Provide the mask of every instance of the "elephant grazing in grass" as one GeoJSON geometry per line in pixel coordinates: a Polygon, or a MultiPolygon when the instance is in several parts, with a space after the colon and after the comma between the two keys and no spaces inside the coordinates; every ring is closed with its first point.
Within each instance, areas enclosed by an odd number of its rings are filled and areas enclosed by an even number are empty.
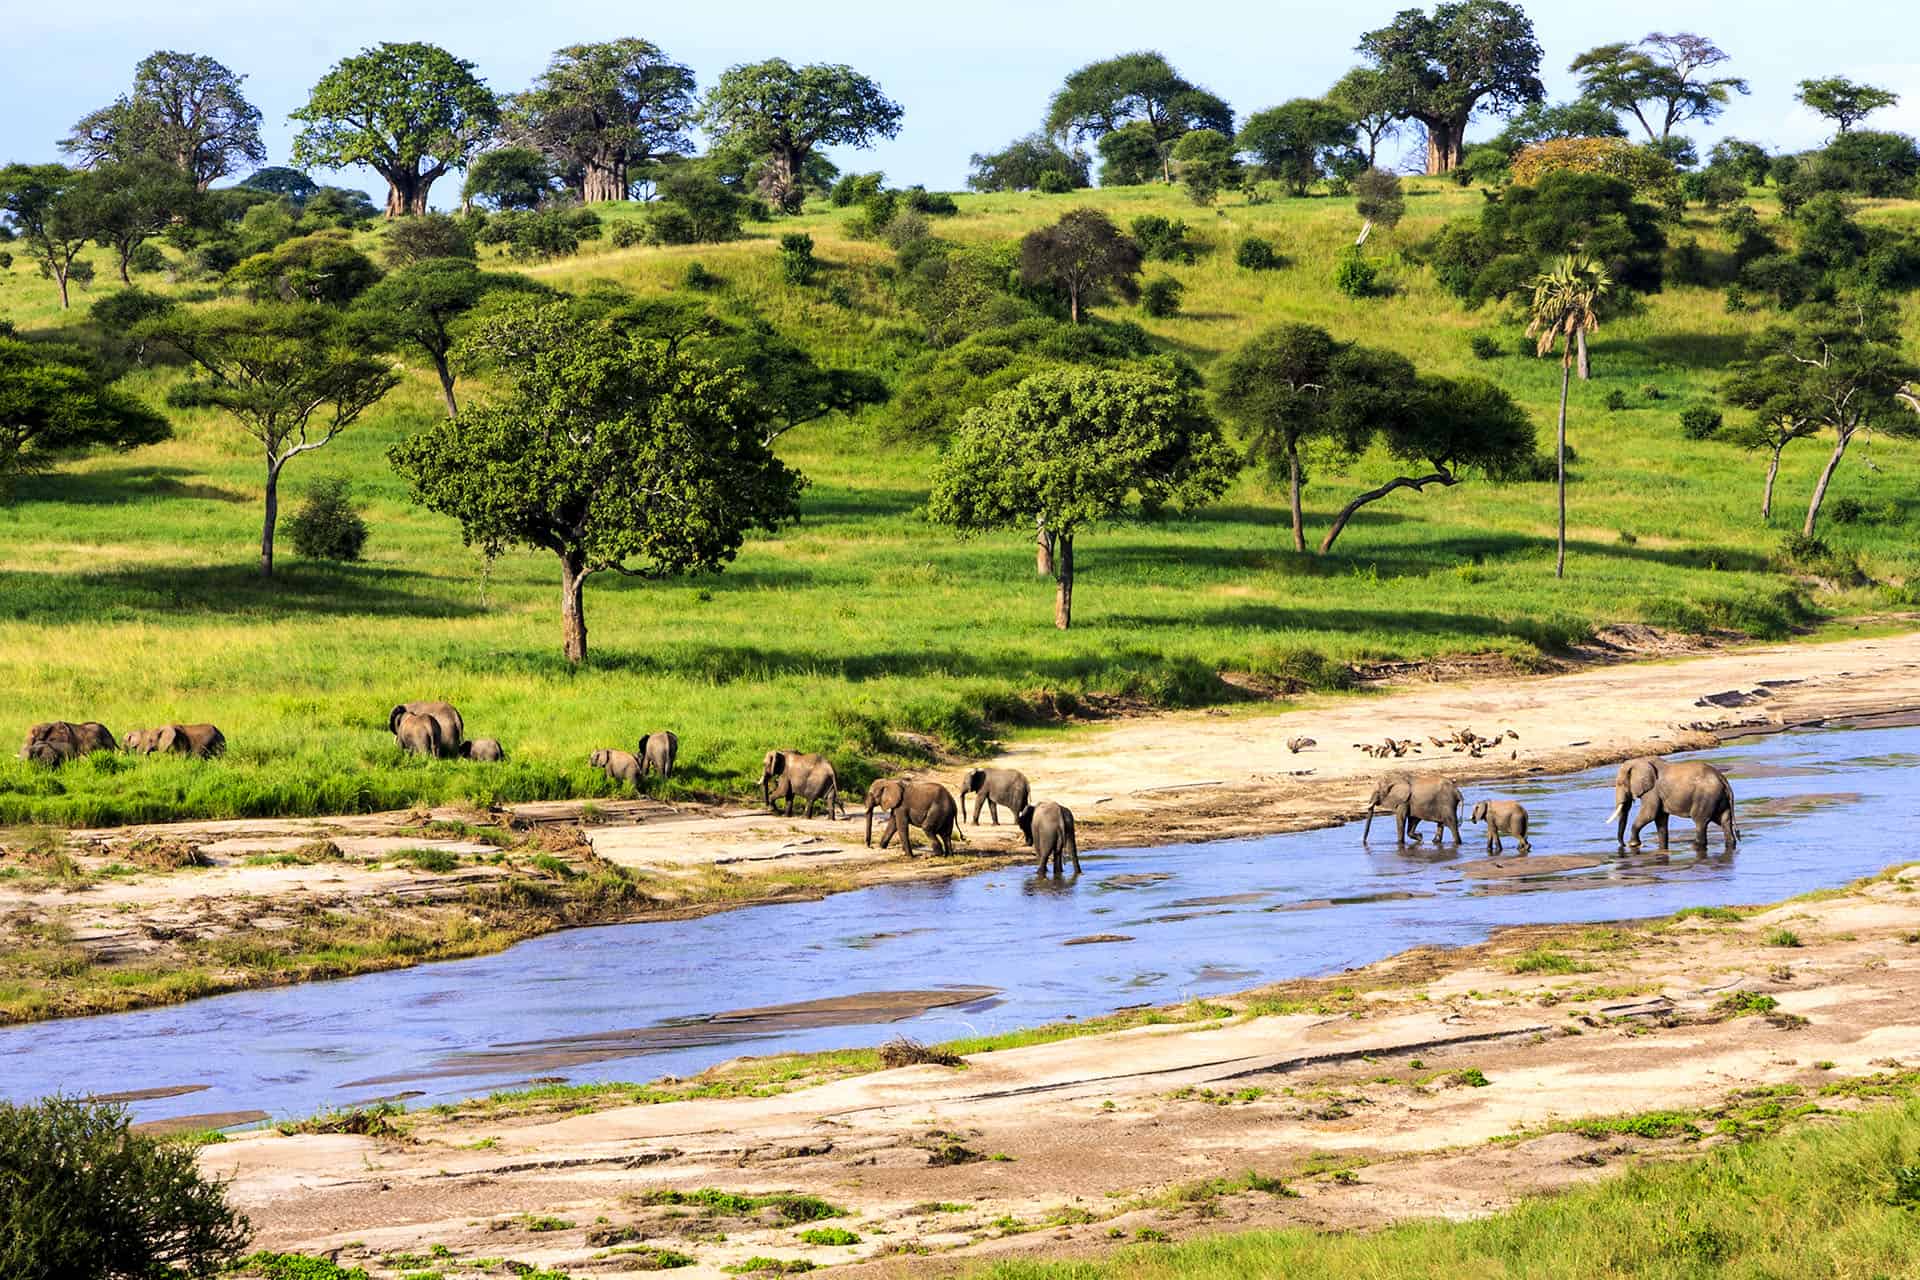
{"type": "Polygon", "coordinates": [[[504,749],[497,739],[484,738],[461,743],[460,753],[464,758],[477,762],[496,763],[505,761],[504,749]]]}
{"type": "Polygon", "coordinates": [[[764,805],[777,810],[777,802],[784,798],[786,802],[786,816],[792,816],[795,799],[805,800],[807,818],[813,817],[816,805],[825,802],[829,818],[844,817],[845,811],[841,803],[836,773],[831,763],[819,755],[775,749],[764,756],[761,782],[764,805]]]}
{"type": "Polygon", "coordinates": [[[1703,854],[1706,849],[1709,827],[1717,823],[1722,828],[1727,852],[1735,850],[1738,840],[1734,795],[1730,781],[1720,769],[1703,761],[1671,762],[1651,757],[1631,760],[1621,765],[1616,777],[1616,807],[1609,820],[1616,823],[1616,840],[1625,847],[1639,848],[1641,831],[1650,823],[1656,825],[1661,852],[1669,849],[1669,820],[1676,815],[1695,822],[1694,850],[1703,854]],[[1642,801],[1628,837],[1628,808],[1634,798],[1642,801]]]}
{"type": "Polygon", "coordinates": [[[212,724],[181,725],[171,724],[156,728],[132,731],[124,739],[123,746],[126,751],[139,754],[166,753],[184,754],[197,758],[207,758],[224,755],[227,745],[224,733],[212,724]]]}
{"type": "Polygon", "coordinates": [[[1038,852],[1038,872],[1045,876],[1051,861],[1055,877],[1064,875],[1064,859],[1071,856],[1076,876],[1081,872],[1074,818],[1071,811],[1054,802],[1046,801],[1036,806],[1025,806],[1017,812],[1016,821],[1027,840],[1038,852]]]}
{"type": "Polygon", "coordinates": [[[57,721],[37,724],[30,729],[19,753],[21,758],[37,760],[41,763],[49,763],[43,752],[37,756],[33,748],[46,743],[63,761],[98,752],[114,752],[119,745],[111,731],[101,722],[73,722],[57,721]]]}
{"type": "MultiPolygon", "coordinates": [[[[431,752],[415,752],[440,756],[453,756],[459,754],[461,745],[465,740],[463,720],[459,711],[450,704],[443,701],[412,701],[394,706],[390,712],[390,728],[397,740],[401,740],[401,725],[404,716],[423,717],[434,721],[434,746],[431,752]]],[[[399,744],[411,752],[417,749],[404,741],[399,744]]],[[[419,737],[422,731],[415,729],[412,736],[419,737]]]]}
{"type": "Polygon", "coordinates": [[[433,717],[421,713],[404,711],[391,722],[396,745],[408,753],[435,758],[452,754],[444,738],[441,723],[433,717]]]}
{"type": "Polygon", "coordinates": [[[678,736],[669,730],[644,734],[638,741],[635,753],[642,762],[643,774],[650,771],[664,780],[672,778],[677,760],[678,736]]]}
{"type": "Polygon", "coordinates": [[[621,750],[599,749],[589,755],[589,765],[602,770],[610,780],[627,783],[637,791],[641,788],[642,766],[638,758],[632,754],[621,750]]]}
{"type": "Polygon", "coordinates": [[[881,835],[880,846],[883,850],[898,832],[904,853],[912,855],[909,827],[919,826],[926,834],[936,853],[951,854],[953,837],[958,825],[958,806],[951,793],[940,783],[882,779],[870,785],[866,799],[866,844],[872,845],[873,814],[877,808],[888,814],[888,823],[881,835]]]}
{"type": "Polygon", "coordinates": [[[1463,798],[1457,786],[1443,775],[1396,771],[1381,776],[1369,800],[1366,824],[1363,830],[1363,842],[1368,838],[1375,811],[1390,812],[1396,817],[1396,842],[1404,844],[1410,835],[1416,844],[1420,839],[1418,823],[1431,820],[1438,829],[1434,838],[1437,845],[1450,830],[1455,844],[1461,843],[1459,812],[1463,798]]]}
{"type": "Polygon", "coordinates": [[[994,768],[974,768],[964,775],[960,788],[962,809],[968,796],[975,796],[971,821],[977,826],[983,806],[987,809],[994,825],[999,825],[998,808],[1005,805],[1015,817],[1029,804],[1030,784],[1025,775],[1017,770],[994,768]]]}

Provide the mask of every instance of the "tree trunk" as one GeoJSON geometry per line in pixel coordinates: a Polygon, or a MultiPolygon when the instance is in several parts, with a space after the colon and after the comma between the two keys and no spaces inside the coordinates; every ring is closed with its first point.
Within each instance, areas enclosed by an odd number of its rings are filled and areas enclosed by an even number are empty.
{"type": "Polygon", "coordinates": [[[429,211],[428,198],[436,174],[424,174],[403,170],[396,170],[384,174],[390,184],[385,213],[387,219],[424,214],[429,211]]]}
{"type": "Polygon", "coordinates": [[[117,265],[119,277],[125,285],[131,286],[132,282],[130,276],[129,265],[132,249],[131,245],[122,251],[117,252],[117,265]]]}
{"type": "Polygon", "coordinates": [[[1457,167],[1462,157],[1462,138],[1466,122],[1434,119],[1421,120],[1427,131],[1427,172],[1429,176],[1444,175],[1457,167]]]}
{"type": "Polygon", "coordinates": [[[1301,467],[1296,442],[1289,442],[1288,455],[1290,475],[1289,494],[1294,550],[1303,553],[1306,549],[1303,524],[1301,467]]]}
{"type": "Polygon", "coordinates": [[[1590,357],[1585,333],[1583,329],[1575,334],[1575,345],[1577,352],[1577,363],[1578,375],[1582,381],[1589,381],[1591,373],[1590,357]]]}
{"type": "Polygon", "coordinates": [[[1070,283],[1068,287],[1071,322],[1076,325],[1080,322],[1080,295],[1078,286],[1070,283]]]}
{"type": "Polygon", "coordinates": [[[597,159],[586,164],[582,185],[582,197],[585,204],[624,201],[628,199],[628,171],[624,160],[616,157],[612,159],[597,159]]]}
{"type": "Polygon", "coordinates": [[[55,265],[51,259],[49,263],[57,282],[63,311],[70,309],[69,288],[69,270],[55,265]]]}
{"type": "Polygon", "coordinates": [[[565,656],[570,663],[577,666],[585,659],[587,648],[587,631],[584,616],[584,585],[586,574],[578,557],[562,555],[563,579],[562,609],[563,621],[563,647],[565,656]]]}
{"type": "Polygon", "coordinates": [[[447,355],[443,352],[435,352],[432,356],[442,392],[444,405],[449,419],[457,417],[457,405],[454,392],[455,381],[447,355]]]}
{"type": "Polygon", "coordinates": [[[1337,514],[1319,548],[1321,554],[1327,553],[1352,517],[1363,506],[1378,500],[1401,488],[1411,488],[1422,491],[1427,485],[1437,483],[1450,486],[1458,482],[1455,477],[1443,470],[1424,477],[1398,477],[1386,484],[1358,495],[1337,514]]]}
{"type": "Polygon", "coordinates": [[[1761,510],[1763,522],[1770,523],[1775,483],[1780,465],[1784,445],[1773,447],[1765,480],[1761,510]]]}
{"type": "Polygon", "coordinates": [[[1064,631],[1070,628],[1074,568],[1073,557],[1073,535],[1056,535],[1056,555],[1055,574],[1057,584],[1055,614],[1055,626],[1064,631]]]}
{"type": "Polygon", "coordinates": [[[1834,448],[1817,481],[1811,497],[1803,531],[1804,536],[1810,538],[1814,536],[1818,517],[1831,480],[1849,445],[1854,430],[1849,428],[1840,431],[1834,448]]]}
{"type": "Polygon", "coordinates": [[[1054,572],[1054,540],[1046,528],[1044,516],[1036,516],[1036,572],[1039,577],[1052,577],[1054,572]]]}
{"type": "Polygon", "coordinates": [[[1566,553],[1566,450],[1568,401],[1572,371],[1572,359],[1563,359],[1563,380],[1558,419],[1557,442],[1557,471],[1558,527],[1556,570],[1556,578],[1564,578],[1566,553]]]}
{"type": "Polygon", "coordinates": [[[277,485],[279,466],[270,460],[268,466],[264,505],[264,511],[260,559],[260,569],[262,577],[271,578],[273,574],[274,542],[277,517],[277,485]]]}

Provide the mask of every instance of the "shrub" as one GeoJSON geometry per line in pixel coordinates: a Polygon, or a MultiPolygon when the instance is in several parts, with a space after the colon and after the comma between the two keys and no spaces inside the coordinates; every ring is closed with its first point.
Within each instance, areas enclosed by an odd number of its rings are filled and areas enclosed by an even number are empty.
{"type": "Polygon", "coordinates": [[[614,225],[609,235],[609,243],[616,248],[630,248],[646,243],[647,235],[645,223],[630,221],[622,221],[614,225]]]}
{"type": "Polygon", "coordinates": [[[6,251],[0,251],[0,270],[10,270],[14,262],[12,254],[6,251]]]}
{"type": "Polygon", "coordinates": [[[1405,201],[1400,180],[1396,175],[1371,167],[1353,179],[1356,212],[1382,228],[1390,229],[1398,224],[1405,212],[1405,201]]]}
{"type": "Polygon", "coordinates": [[[1279,257],[1270,241],[1256,236],[1249,236],[1242,240],[1236,248],[1235,261],[1239,267],[1250,270],[1261,271],[1273,269],[1279,265],[1279,257]]]}
{"type": "Polygon", "coordinates": [[[136,273],[153,273],[167,269],[168,262],[160,247],[150,242],[138,245],[129,256],[128,265],[130,271],[136,273]]]}
{"type": "Polygon", "coordinates": [[[742,219],[752,215],[752,205],[737,189],[712,175],[682,167],[659,182],[659,199],[647,222],[647,240],[656,244],[688,244],[721,242],[739,237],[742,219]]]}
{"type": "Polygon", "coordinates": [[[848,286],[843,283],[836,283],[828,287],[827,298],[832,304],[843,308],[851,308],[854,304],[854,297],[848,286]]]}
{"type": "Polygon", "coordinates": [[[1609,391],[1605,399],[1605,408],[1610,412],[1617,412],[1626,410],[1629,406],[1629,401],[1625,391],[1617,387],[1609,391]]]}
{"type": "Polygon", "coordinates": [[[1041,172],[1038,177],[1034,189],[1041,194],[1071,194],[1076,188],[1071,178],[1060,170],[1049,169],[1041,172]]]}
{"type": "Polygon", "coordinates": [[[689,263],[683,274],[682,281],[684,286],[690,289],[701,291],[716,289],[724,284],[724,279],[704,266],[697,260],[689,263]]]}
{"type": "Polygon", "coordinates": [[[1620,138],[1558,138],[1535,143],[1522,149],[1512,160],[1511,169],[1515,184],[1534,185],[1550,172],[1565,171],[1603,175],[1626,181],[1638,195],[1653,195],[1672,185],[1676,176],[1673,164],[1658,153],[1620,138]]]}
{"type": "Polygon", "coordinates": [[[1705,253],[1694,238],[1689,238],[1670,248],[1666,261],[1666,277],[1672,283],[1684,286],[1706,286],[1716,283],[1711,265],[1705,253]]]}
{"type": "Polygon", "coordinates": [[[1342,293],[1355,298],[1365,297],[1373,292],[1377,276],[1377,270],[1364,256],[1357,246],[1349,246],[1343,253],[1335,269],[1334,284],[1342,293]]]}
{"type": "Polygon", "coordinates": [[[1834,523],[1845,525],[1858,523],[1866,513],[1865,505],[1857,498],[1850,496],[1843,496],[1829,505],[1827,509],[1828,516],[1834,523]]]}
{"type": "Polygon", "coordinates": [[[782,236],[779,252],[783,278],[789,284],[803,286],[811,283],[820,266],[813,254],[814,242],[811,236],[804,233],[789,233],[782,236]]]}
{"type": "Polygon", "coordinates": [[[1197,258],[1197,247],[1187,239],[1189,229],[1184,220],[1176,220],[1157,215],[1145,215],[1134,219],[1130,225],[1131,235],[1147,259],[1191,264],[1197,258]]]}
{"type": "Polygon", "coordinates": [[[1723,415],[1719,409],[1708,403],[1696,403],[1683,410],[1679,416],[1682,433],[1687,439],[1700,440],[1710,438],[1723,427],[1723,415]]]}
{"type": "Polygon", "coordinates": [[[588,211],[545,210],[536,212],[506,211],[491,217],[479,238],[483,244],[505,243],[510,256],[518,260],[543,260],[572,255],[576,252],[582,239],[598,237],[599,219],[588,211]],[[588,225],[578,216],[584,212],[594,220],[588,225]]]}
{"type": "Polygon", "coordinates": [[[1150,280],[1143,286],[1141,294],[1141,307],[1148,315],[1157,318],[1163,318],[1175,315],[1180,311],[1184,286],[1176,279],[1163,275],[1150,280]]]}
{"type": "Polygon", "coordinates": [[[881,191],[885,174],[877,172],[863,174],[852,173],[844,174],[834,183],[829,192],[829,202],[835,207],[844,208],[863,203],[881,191]]]}
{"type": "Polygon", "coordinates": [[[1472,353],[1478,360],[1489,361],[1503,357],[1504,350],[1499,340],[1491,334],[1480,332],[1470,336],[1469,343],[1472,353]]]}
{"type": "Polygon", "coordinates": [[[368,534],[365,520],[351,502],[351,485],[345,476],[331,476],[312,485],[301,507],[287,524],[295,550],[304,557],[347,562],[360,560],[368,534]]]}
{"type": "Polygon", "coordinates": [[[136,287],[123,289],[92,302],[90,312],[92,319],[113,336],[122,337],[138,323],[173,310],[177,303],[171,298],[136,287]]]}
{"type": "Polygon", "coordinates": [[[247,1222],[227,1205],[225,1187],[200,1175],[192,1147],[133,1134],[124,1109],[55,1097],[30,1106],[0,1103],[0,1275],[88,1280],[140,1276],[210,1275],[232,1264],[249,1238],[247,1222]]]}
{"type": "Polygon", "coordinates": [[[959,208],[953,196],[944,192],[928,192],[924,187],[916,185],[902,194],[907,208],[926,216],[952,216],[958,214],[959,208]]]}
{"type": "Polygon", "coordinates": [[[383,260],[390,269],[397,269],[427,259],[451,257],[474,259],[476,254],[473,236],[457,221],[445,213],[429,213],[397,219],[388,225],[382,252],[383,260]]]}

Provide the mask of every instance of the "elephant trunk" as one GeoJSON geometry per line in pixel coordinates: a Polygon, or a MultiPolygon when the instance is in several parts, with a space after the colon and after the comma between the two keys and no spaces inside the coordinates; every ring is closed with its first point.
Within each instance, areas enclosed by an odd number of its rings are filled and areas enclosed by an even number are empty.
{"type": "Polygon", "coordinates": [[[874,805],[871,799],[867,806],[866,817],[865,844],[871,848],[874,805]]]}
{"type": "Polygon", "coordinates": [[[1628,813],[1631,797],[1625,786],[1616,788],[1616,807],[1609,817],[1609,822],[1616,825],[1616,842],[1624,845],[1628,820],[1628,813]]]}
{"type": "Polygon", "coordinates": [[[1365,824],[1363,828],[1363,843],[1369,838],[1371,825],[1375,811],[1375,806],[1370,803],[1365,824]]]}
{"type": "Polygon", "coordinates": [[[763,808],[770,807],[770,775],[763,773],[761,784],[762,788],[763,808]]]}

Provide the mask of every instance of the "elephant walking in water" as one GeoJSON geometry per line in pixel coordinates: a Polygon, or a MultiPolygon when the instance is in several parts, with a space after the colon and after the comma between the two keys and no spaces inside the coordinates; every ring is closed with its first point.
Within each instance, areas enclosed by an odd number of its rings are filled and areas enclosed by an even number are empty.
{"type": "Polygon", "coordinates": [[[1416,844],[1420,839],[1418,826],[1421,821],[1433,821],[1436,826],[1436,845],[1451,831],[1455,845],[1461,844],[1459,810],[1463,801],[1462,794],[1452,781],[1441,775],[1395,771],[1381,776],[1369,800],[1366,824],[1363,830],[1363,843],[1368,837],[1375,812],[1391,812],[1396,819],[1396,842],[1404,844],[1410,835],[1416,844]]]}
{"type": "Polygon", "coordinates": [[[1063,875],[1065,858],[1071,857],[1076,875],[1081,872],[1074,818],[1070,810],[1054,802],[1044,801],[1037,806],[1025,806],[1017,813],[1016,820],[1027,840],[1039,853],[1038,872],[1045,876],[1051,861],[1053,873],[1056,877],[1063,875]]]}
{"type": "Polygon", "coordinates": [[[1641,831],[1651,822],[1657,829],[1659,850],[1669,850],[1669,820],[1676,815],[1695,822],[1694,850],[1705,853],[1710,825],[1718,824],[1722,828],[1727,852],[1735,849],[1738,839],[1734,794],[1729,780],[1719,768],[1702,761],[1671,762],[1651,757],[1631,760],[1621,765],[1615,781],[1616,807],[1609,819],[1616,823],[1616,839],[1624,847],[1639,848],[1641,831]],[[1635,798],[1642,802],[1628,834],[1628,807],[1635,798]]]}

